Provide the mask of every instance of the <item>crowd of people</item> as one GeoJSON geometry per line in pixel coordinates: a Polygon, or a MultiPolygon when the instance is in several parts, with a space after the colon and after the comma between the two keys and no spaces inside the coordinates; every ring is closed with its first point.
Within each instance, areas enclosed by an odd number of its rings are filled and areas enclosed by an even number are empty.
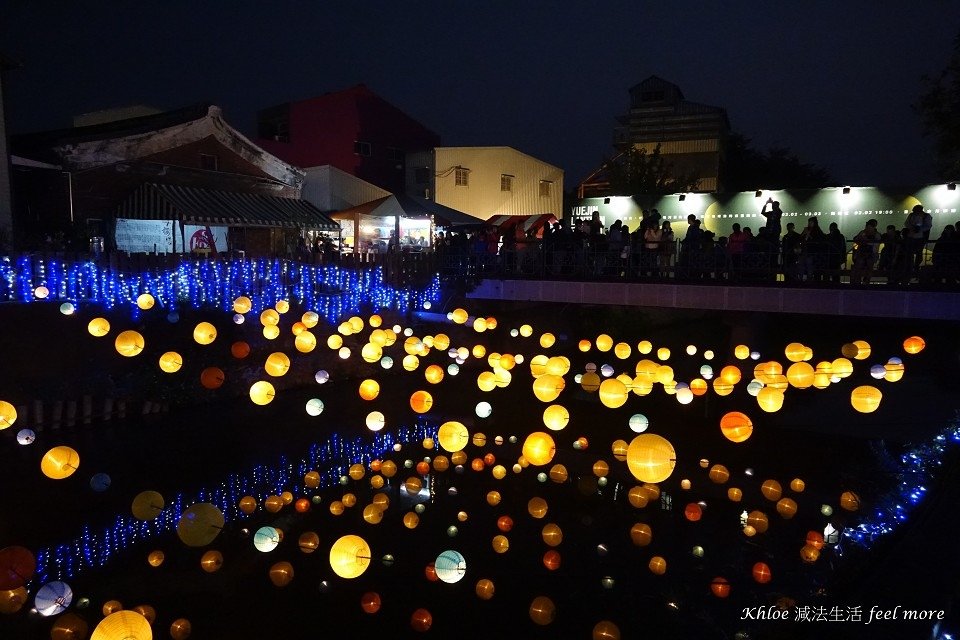
{"type": "Polygon", "coordinates": [[[463,233],[438,234],[434,242],[441,269],[458,270],[472,268],[479,272],[532,277],[667,278],[686,280],[821,282],[838,283],[845,281],[858,285],[880,282],[901,286],[914,281],[955,285],[960,277],[960,223],[946,225],[937,240],[931,242],[932,216],[917,204],[901,229],[889,224],[882,234],[875,219],[868,220],[854,238],[846,239],[835,222],[822,230],[817,217],[811,217],[800,230],[790,221],[783,228],[780,204],[770,199],[760,211],[766,222],[756,230],[735,223],[729,235],[719,237],[692,214],[688,216],[686,234],[680,239],[656,209],[644,211],[641,222],[633,231],[619,219],[605,229],[596,213],[591,220],[560,220],[544,227],[539,236],[531,230],[527,232],[517,225],[502,234],[494,226],[463,233]]]}

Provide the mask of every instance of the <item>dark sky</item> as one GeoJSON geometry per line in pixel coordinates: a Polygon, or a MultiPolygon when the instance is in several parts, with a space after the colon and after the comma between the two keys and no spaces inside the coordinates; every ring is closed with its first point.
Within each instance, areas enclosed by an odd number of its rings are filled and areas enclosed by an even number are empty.
{"type": "Polygon", "coordinates": [[[944,68],[958,30],[956,6],[950,2],[835,2],[565,2],[261,1],[229,0],[86,2],[1,0],[0,50],[24,66],[8,74],[4,90],[11,133],[69,126],[72,114],[143,102],[166,110],[208,99],[224,108],[228,122],[251,135],[258,108],[342,89],[361,82],[441,135],[446,145],[508,145],[565,168],[568,189],[609,154],[615,116],[627,111],[629,87],[654,74],[679,84],[689,100],[726,107],[734,129],[752,138],[757,146],[786,145],[804,160],[824,165],[838,184],[887,185],[933,182],[931,149],[910,106],[921,92],[920,76],[944,68]]]}

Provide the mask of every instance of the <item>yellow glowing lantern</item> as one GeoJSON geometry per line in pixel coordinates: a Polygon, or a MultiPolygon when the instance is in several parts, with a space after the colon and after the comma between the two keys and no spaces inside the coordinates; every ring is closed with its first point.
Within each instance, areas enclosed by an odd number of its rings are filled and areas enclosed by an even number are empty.
{"type": "Polygon", "coordinates": [[[593,473],[596,477],[600,478],[605,477],[609,474],[609,466],[607,462],[602,460],[597,460],[594,464],[592,468],[593,473]]]}
{"type": "Polygon", "coordinates": [[[643,340],[638,343],[637,348],[640,353],[645,355],[651,353],[653,346],[651,342],[647,340],[643,340]]]}
{"type": "Polygon", "coordinates": [[[555,431],[559,431],[565,428],[569,421],[569,413],[565,407],[556,404],[548,406],[544,411],[543,418],[545,426],[549,429],[555,431]]]}
{"type": "Polygon", "coordinates": [[[500,493],[496,491],[489,491],[486,495],[486,499],[487,503],[491,506],[496,506],[500,503],[502,498],[500,493]]]}
{"type": "Polygon", "coordinates": [[[780,390],[769,387],[765,387],[759,390],[757,397],[758,403],[761,409],[766,412],[775,412],[782,408],[784,397],[784,393],[780,390]]]}
{"type": "Polygon", "coordinates": [[[660,556],[655,556],[650,559],[648,566],[650,571],[656,575],[662,575],[666,572],[667,564],[666,560],[660,556]]]}
{"type": "Polygon", "coordinates": [[[803,344],[796,342],[791,342],[785,348],[785,355],[788,360],[793,363],[803,361],[807,349],[803,344]]]}
{"type": "Polygon", "coordinates": [[[445,334],[440,333],[434,336],[434,347],[439,350],[445,351],[449,348],[450,344],[450,338],[445,334]]]}
{"type": "Polygon", "coordinates": [[[551,481],[558,483],[566,482],[568,478],[568,472],[564,465],[560,464],[556,464],[551,467],[548,474],[551,481]]]}
{"type": "Polygon", "coordinates": [[[612,442],[611,449],[612,453],[615,459],[622,462],[626,460],[626,457],[628,448],[628,444],[625,440],[619,439],[612,442]]]}
{"type": "Polygon", "coordinates": [[[497,385],[496,376],[493,372],[487,371],[483,371],[478,376],[477,381],[477,385],[480,390],[486,392],[492,391],[497,385]]]}
{"type": "Polygon", "coordinates": [[[903,378],[905,369],[902,363],[893,361],[884,364],[884,380],[890,382],[896,382],[903,378]]]}
{"type": "Polygon", "coordinates": [[[649,492],[642,486],[633,486],[628,492],[628,502],[635,508],[640,509],[645,507],[648,505],[650,498],[649,492]]]}
{"type": "Polygon", "coordinates": [[[276,339],[280,334],[280,330],[278,326],[272,325],[268,325],[263,327],[262,333],[265,338],[270,340],[276,339]]]}
{"type": "Polygon", "coordinates": [[[487,330],[487,324],[484,318],[477,317],[474,320],[472,327],[476,332],[481,333],[487,330]]]}
{"type": "Polygon", "coordinates": [[[405,355],[402,361],[402,365],[405,371],[413,371],[417,369],[419,365],[419,358],[415,355],[405,355]]]}
{"type": "Polygon", "coordinates": [[[743,377],[739,368],[733,365],[727,365],[721,369],[719,379],[731,385],[734,385],[740,382],[743,377]]]}
{"type": "Polygon", "coordinates": [[[724,465],[716,464],[711,467],[708,473],[708,476],[711,481],[717,484],[724,484],[729,480],[730,476],[729,470],[724,465]]]}
{"type": "Polygon", "coordinates": [[[96,627],[89,640],[149,640],[153,637],[150,622],[141,614],[132,610],[119,610],[108,614],[96,627]]]}
{"type": "Polygon", "coordinates": [[[855,410],[861,413],[872,413],[879,407],[882,397],[881,391],[875,387],[867,385],[863,385],[855,388],[851,393],[851,404],[855,410]]]}
{"type": "Polygon", "coordinates": [[[846,491],[841,494],[840,501],[840,505],[844,510],[852,512],[859,510],[861,503],[859,495],[851,491],[846,491]]]}
{"type": "Polygon", "coordinates": [[[592,343],[588,340],[583,339],[578,342],[578,347],[579,351],[585,353],[589,352],[592,347],[592,343]]]}
{"type": "Polygon", "coordinates": [[[4,401],[0,401],[0,430],[8,428],[14,424],[17,418],[17,412],[15,407],[11,403],[4,401]]]}
{"type": "Polygon", "coordinates": [[[624,405],[628,398],[628,391],[626,386],[620,379],[605,379],[600,385],[599,390],[599,397],[602,404],[609,408],[618,408],[624,405]]]}
{"type": "Polygon", "coordinates": [[[662,347],[657,350],[657,358],[662,361],[665,361],[669,359],[671,355],[670,348],[662,347]]]}
{"type": "Polygon", "coordinates": [[[805,489],[805,482],[800,478],[794,478],[790,484],[790,488],[793,492],[798,493],[802,493],[805,489]]]}
{"type": "Polygon", "coordinates": [[[734,411],[726,413],[721,419],[720,424],[721,431],[725,438],[733,442],[738,443],[744,442],[752,436],[753,427],[751,419],[743,413],[734,411]]]}
{"type": "Polygon", "coordinates": [[[831,364],[831,374],[840,378],[845,378],[851,375],[853,371],[853,366],[849,359],[840,357],[834,360],[831,364]]]}
{"type": "Polygon", "coordinates": [[[664,365],[657,366],[655,377],[656,382],[666,386],[670,383],[675,381],[674,378],[674,372],[671,366],[664,365]]]}
{"type": "Polygon", "coordinates": [[[248,313],[252,308],[252,302],[250,298],[245,296],[238,296],[233,302],[233,309],[235,313],[244,314],[248,313]]]}
{"type": "Polygon", "coordinates": [[[284,375],[289,371],[291,362],[288,356],[281,352],[273,352],[267,358],[264,367],[266,373],[274,377],[279,377],[284,375]]]}
{"type": "Polygon", "coordinates": [[[545,355],[539,354],[531,358],[530,365],[531,373],[533,377],[538,378],[546,373],[546,367],[550,359],[545,355]]]}
{"type": "Polygon", "coordinates": [[[562,376],[568,373],[570,368],[570,362],[566,357],[560,356],[556,356],[548,359],[545,369],[546,373],[551,375],[562,376]]]}
{"type": "Polygon", "coordinates": [[[631,527],[630,534],[632,542],[637,546],[648,546],[652,540],[652,531],[649,525],[645,523],[636,523],[631,527]]]}
{"type": "Polygon", "coordinates": [[[374,504],[370,504],[364,507],[362,514],[363,518],[366,523],[374,525],[378,524],[382,521],[383,515],[383,509],[374,504]]]}
{"type": "Polygon", "coordinates": [[[612,337],[606,334],[600,334],[596,339],[595,343],[598,350],[602,352],[606,352],[610,351],[614,344],[612,337]]]}
{"type": "Polygon", "coordinates": [[[551,547],[555,547],[562,543],[563,537],[562,529],[556,523],[549,523],[542,528],[541,535],[544,543],[551,547]]]}
{"type": "Polygon", "coordinates": [[[259,381],[251,385],[249,393],[251,400],[256,404],[261,406],[269,404],[275,396],[276,392],[274,387],[270,382],[264,381],[259,381]]]}
{"type": "Polygon", "coordinates": [[[359,386],[359,394],[362,399],[368,401],[372,401],[378,397],[380,390],[380,385],[376,380],[370,379],[364,379],[359,386]]]}
{"type": "Polygon", "coordinates": [[[163,551],[159,550],[154,550],[147,556],[147,561],[150,566],[155,568],[161,566],[165,560],[165,555],[163,551]]]}
{"type": "Polygon", "coordinates": [[[735,347],[734,352],[735,357],[740,360],[744,360],[750,357],[750,348],[746,345],[740,344],[735,347]]]}
{"type": "Polygon", "coordinates": [[[782,488],[779,482],[772,479],[768,479],[761,484],[761,492],[765,498],[771,501],[776,501],[780,499],[782,494],[782,488]]]}
{"type": "Polygon", "coordinates": [[[88,332],[95,337],[102,337],[107,335],[110,330],[110,323],[104,318],[98,317],[91,320],[88,324],[88,332]]]}
{"type": "Polygon", "coordinates": [[[798,507],[796,501],[790,498],[782,498],[777,502],[776,509],[778,513],[785,519],[791,519],[796,514],[798,507]]]}
{"type": "Polygon", "coordinates": [[[490,600],[494,596],[495,590],[495,585],[490,579],[480,579],[475,586],[475,592],[478,598],[482,600],[490,600]]]}
{"type": "Polygon", "coordinates": [[[317,342],[315,335],[309,331],[305,329],[296,335],[294,343],[296,350],[302,353],[310,353],[316,348],[317,342]]]}
{"type": "Polygon", "coordinates": [[[757,533],[764,533],[767,531],[769,524],[769,520],[765,513],[758,511],[751,511],[748,515],[747,524],[753,527],[757,533]]]}
{"type": "Polygon", "coordinates": [[[301,321],[306,328],[310,329],[314,327],[318,324],[319,320],[319,316],[316,312],[312,311],[306,311],[301,317],[301,321]]]}
{"type": "Polygon", "coordinates": [[[78,468],[80,461],[79,454],[73,448],[66,446],[57,446],[48,450],[41,460],[41,470],[43,474],[49,478],[56,480],[64,479],[75,473],[78,468]]]}
{"type": "Polygon", "coordinates": [[[728,489],[727,494],[728,499],[733,502],[740,502],[742,498],[742,490],[736,487],[732,487],[728,489]]]}
{"type": "Polygon", "coordinates": [[[361,356],[365,362],[372,363],[379,361],[383,354],[381,346],[378,345],[371,342],[364,345],[361,350],[361,356]]]}
{"type": "Polygon", "coordinates": [[[798,389],[806,389],[814,384],[815,370],[808,362],[798,361],[792,364],[788,369],[786,375],[788,383],[798,389]]]}
{"type": "Polygon", "coordinates": [[[548,503],[543,498],[537,497],[533,497],[528,502],[527,508],[528,514],[537,519],[541,519],[545,517],[548,511],[548,503]]]}
{"type": "Polygon", "coordinates": [[[904,340],[903,345],[904,351],[909,354],[914,355],[922,351],[925,347],[925,343],[924,339],[918,336],[913,336],[904,340]]]}
{"type": "Polygon", "coordinates": [[[696,378],[689,383],[689,387],[692,395],[697,397],[702,396],[706,394],[708,390],[708,384],[705,379],[700,378],[696,378]]]}
{"type": "Polygon", "coordinates": [[[564,379],[559,376],[548,374],[544,374],[534,380],[533,387],[533,392],[536,398],[543,402],[553,402],[558,397],[565,386],[564,379]]]}
{"type": "Polygon", "coordinates": [[[555,443],[552,437],[548,434],[544,432],[533,432],[526,437],[522,447],[522,455],[531,465],[540,466],[548,464],[553,458],[555,454],[555,443]]]}
{"type": "Polygon", "coordinates": [[[430,393],[422,390],[418,390],[413,393],[410,398],[410,406],[415,413],[422,414],[430,410],[433,404],[433,399],[430,393]]]}
{"type": "Polygon", "coordinates": [[[456,308],[452,313],[452,320],[457,324],[465,324],[467,321],[469,316],[468,312],[464,309],[460,308],[456,308]]]}
{"type": "Polygon", "coordinates": [[[336,350],[340,349],[343,345],[343,341],[342,337],[338,334],[333,334],[328,337],[326,342],[328,347],[332,350],[336,350]]]}
{"type": "Polygon", "coordinates": [[[427,367],[424,372],[425,378],[429,384],[438,384],[444,379],[444,371],[442,367],[434,364],[427,367]]]}
{"type": "Polygon", "coordinates": [[[813,384],[814,388],[819,389],[826,389],[831,383],[831,374],[828,372],[816,371],[814,375],[813,384]]]}
{"type": "Polygon", "coordinates": [[[853,357],[857,360],[864,360],[870,357],[872,349],[868,342],[861,340],[855,340],[853,343],[856,348],[856,352],[853,357]]]}
{"type": "Polygon", "coordinates": [[[628,448],[627,457],[628,467],[632,475],[643,482],[652,483],[659,483],[670,477],[676,464],[676,455],[673,445],[664,438],[655,434],[645,433],[639,435],[632,440],[628,448]]]}
{"type": "Polygon", "coordinates": [[[555,344],[556,340],[555,336],[551,333],[547,332],[542,334],[539,341],[541,348],[550,348],[555,344]]]}
{"type": "Polygon", "coordinates": [[[208,322],[199,322],[194,329],[193,336],[194,341],[201,345],[209,345],[216,339],[217,331],[214,325],[208,322]]]}
{"type": "Polygon", "coordinates": [[[509,549],[509,541],[507,537],[501,534],[495,536],[492,540],[492,546],[495,552],[499,554],[506,553],[509,549]]]}
{"type": "Polygon", "coordinates": [[[115,341],[115,347],[118,353],[125,357],[133,357],[139,355],[143,350],[145,346],[145,342],[143,336],[135,330],[127,330],[119,333],[115,341]]]}
{"type": "Polygon", "coordinates": [[[162,371],[169,373],[174,373],[180,370],[183,363],[182,356],[176,352],[170,351],[172,352],[167,352],[162,355],[159,360],[159,365],[162,371]]]}
{"type": "Polygon", "coordinates": [[[469,433],[467,427],[461,423],[456,421],[449,421],[442,424],[438,430],[438,440],[441,447],[450,453],[460,451],[466,446],[469,441],[469,433]]]}
{"type": "Polygon", "coordinates": [[[338,539],[331,548],[329,559],[332,570],[340,577],[350,579],[359,577],[368,567],[371,559],[371,549],[365,540],[355,535],[347,535],[338,539]]]}
{"type": "Polygon", "coordinates": [[[269,308],[260,313],[260,321],[263,326],[274,326],[278,325],[280,319],[279,314],[275,309],[269,308]]]}
{"type": "Polygon", "coordinates": [[[719,396],[726,396],[731,394],[734,389],[734,385],[726,382],[720,378],[713,379],[712,386],[715,393],[719,396]]]}

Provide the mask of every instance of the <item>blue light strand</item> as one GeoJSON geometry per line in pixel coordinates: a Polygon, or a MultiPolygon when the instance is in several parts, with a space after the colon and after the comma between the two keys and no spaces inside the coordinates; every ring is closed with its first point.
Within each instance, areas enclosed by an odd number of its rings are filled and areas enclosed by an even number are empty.
{"type": "Polygon", "coordinates": [[[927,494],[927,487],[933,479],[934,470],[942,465],[943,457],[948,449],[960,443],[960,425],[954,424],[928,442],[917,446],[900,456],[898,475],[903,478],[888,495],[878,501],[879,506],[875,509],[871,518],[855,526],[843,530],[841,543],[835,547],[837,555],[843,555],[845,541],[867,550],[880,538],[892,532],[906,520],[911,512],[927,494]]]}
{"type": "Polygon", "coordinates": [[[336,265],[308,265],[272,259],[205,261],[185,259],[174,269],[125,273],[89,262],[66,262],[20,257],[14,265],[9,258],[0,259],[0,301],[34,302],[36,287],[45,286],[49,289],[48,300],[96,303],[108,309],[128,308],[135,320],[142,313],[136,303],[139,294],[151,293],[160,309],[174,313],[182,303],[195,308],[212,306],[231,313],[234,298],[244,295],[251,298],[254,313],[258,314],[278,301],[294,299],[332,323],[347,312],[356,312],[365,305],[398,311],[404,313],[440,299],[440,282],[437,274],[423,290],[399,289],[383,283],[382,267],[363,270],[343,269],[336,265]]]}
{"type": "Polygon", "coordinates": [[[286,490],[302,495],[315,490],[305,488],[303,476],[313,468],[321,475],[320,488],[337,485],[351,464],[365,464],[391,450],[396,443],[418,442],[436,435],[436,426],[419,417],[415,425],[402,427],[395,432],[375,433],[373,443],[362,437],[346,438],[334,432],[325,442],[312,444],[306,457],[292,464],[282,456],[274,467],[258,466],[245,475],[233,474],[217,487],[202,488],[192,497],[176,494],[155,519],[148,521],[137,520],[130,515],[118,515],[113,525],[95,532],[85,525],[79,537],[51,548],[41,548],[36,553],[37,567],[35,580],[45,583],[51,580],[69,580],[88,568],[104,567],[113,556],[136,544],[175,530],[183,511],[192,504],[209,501],[221,510],[227,523],[245,517],[239,508],[239,500],[246,495],[254,496],[260,505],[269,495],[278,495],[286,490]]]}

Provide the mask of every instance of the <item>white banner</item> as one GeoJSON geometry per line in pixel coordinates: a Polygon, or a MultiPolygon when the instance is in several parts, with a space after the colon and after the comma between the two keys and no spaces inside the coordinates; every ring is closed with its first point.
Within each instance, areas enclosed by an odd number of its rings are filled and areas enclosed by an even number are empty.
{"type": "Polygon", "coordinates": [[[210,226],[185,225],[183,236],[180,236],[179,223],[174,221],[129,219],[117,218],[116,224],[115,238],[117,249],[131,253],[172,253],[175,243],[177,253],[185,253],[183,243],[185,238],[187,252],[210,253],[226,252],[227,248],[228,226],[210,226]],[[174,242],[175,231],[178,236],[174,242]]]}

